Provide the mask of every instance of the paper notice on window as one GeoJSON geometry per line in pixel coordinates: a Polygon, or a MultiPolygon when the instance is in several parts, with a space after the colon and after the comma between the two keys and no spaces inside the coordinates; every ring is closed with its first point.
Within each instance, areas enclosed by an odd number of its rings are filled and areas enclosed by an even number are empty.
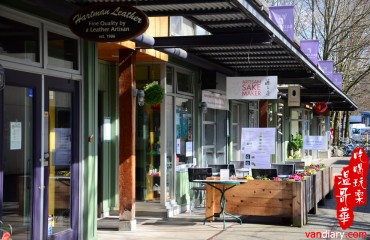
{"type": "Polygon", "coordinates": [[[192,142],[186,142],[186,157],[192,156],[193,155],[192,142]]]}
{"type": "Polygon", "coordinates": [[[21,149],[22,141],[22,126],[21,122],[10,122],[10,150],[17,150],[21,149]]]}

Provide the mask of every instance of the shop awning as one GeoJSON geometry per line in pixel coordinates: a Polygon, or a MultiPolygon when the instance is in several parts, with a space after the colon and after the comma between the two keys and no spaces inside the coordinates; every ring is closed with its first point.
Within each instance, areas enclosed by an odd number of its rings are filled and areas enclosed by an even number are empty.
{"type": "MultiPolygon", "coordinates": [[[[182,48],[188,53],[186,60],[209,70],[223,73],[229,76],[258,76],[277,75],[281,93],[287,92],[287,85],[297,84],[301,85],[301,102],[305,103],[314,102],[327,102],[330,110],[357,110],[356,104],[345,94],[315,65],[309,59],[300,49],[298,44],[292,41],[269,19],[266,7],[254,0],[154,0],[121,0],[120,2],[137,7],[151,17],[156,16],[182,16],[211,33],[211,35],[189,36],[155,37],[155,42],[152,47],[159,50],[166,48],[182,48]]],[[[79,3],[96,2],[116,2],[109,0],[76,0],[71,2],[79,3]]]]}

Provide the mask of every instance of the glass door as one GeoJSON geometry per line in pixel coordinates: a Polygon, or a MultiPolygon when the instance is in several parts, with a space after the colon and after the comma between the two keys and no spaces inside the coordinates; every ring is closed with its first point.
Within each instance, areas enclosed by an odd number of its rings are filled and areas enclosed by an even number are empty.
{"type": "Polygon", "coordinates": [[[34,210],[37,208],[37,197],[40,196],[40,189],[33,186],[40,186],[40,181],[36,177],[40,164],[37,160],[41,153],[40,146],[36,144],[40,141],[40,136],[36,134],[41,128],[41,122],[36,120],[36,116],[42,112],[36,106],[41,103],[40,95],[36,96],[35,93],[41,89],[41,76],[39,75],[20,72],[10,70],[6,70],[6,86],[0,90],[0,218],[5,226],[11,225],[13,229],[12,239],[18,239],[22,240],[31,239],[35,239],[39,234],[36,223],[40,218],[40,214],[34,210]]]}
{"type": "Polygon", "coordinates": [[[73,81],[46,77],[45,82],[45,92],[44,129],[45,137],[44,141],[46,154],[45,152],[45,199],[44,220],[44,231],[48,237],[53,236],[53,239],[77,239],[78,207],[78,168],[79,136],[79,114],[78,81],[73,81]]]}

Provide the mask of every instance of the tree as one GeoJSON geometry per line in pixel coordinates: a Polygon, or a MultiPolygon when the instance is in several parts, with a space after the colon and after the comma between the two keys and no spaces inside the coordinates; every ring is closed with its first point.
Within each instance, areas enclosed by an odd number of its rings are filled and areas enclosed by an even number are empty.
{"type": "MultiPolygon", "coordinates": [[[[360,110],[369,109],[369,101],[357,101],[369,96],[368,85],[370,81],[370,51],[370,1],[366,0],[306,0],[298,1],[292,0],[268,1],[272,5],[294,5],[296,14],[295,21],[295,26],[296,34],[299,39],[318,39],[320,42],[320,50],[319,55],[322,60],[334,60],[335,71],[343,73],[343,92],[347,94],[350,98],[356,100],[360,110]]],[[[332,112],[332,126],[338,131],[339,124],[345,115],[347,122],[343,125],[348,127],[349,113],[332,112]]]]}

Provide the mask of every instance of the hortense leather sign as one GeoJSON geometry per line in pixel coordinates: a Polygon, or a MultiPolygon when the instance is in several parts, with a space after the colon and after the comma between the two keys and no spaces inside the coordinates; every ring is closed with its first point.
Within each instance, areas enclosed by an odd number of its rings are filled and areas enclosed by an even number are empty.
{"type": "Polygon", "coordinates": [[[99,4],[94,4],[80,9],[70,17],[69,26],[72,32],[82,38],[98,42],[115,42],[129,40],[145,32],[149,25],[148,18],[142,11],[133,7],[117,3],[103,3],[99,4]]]}

